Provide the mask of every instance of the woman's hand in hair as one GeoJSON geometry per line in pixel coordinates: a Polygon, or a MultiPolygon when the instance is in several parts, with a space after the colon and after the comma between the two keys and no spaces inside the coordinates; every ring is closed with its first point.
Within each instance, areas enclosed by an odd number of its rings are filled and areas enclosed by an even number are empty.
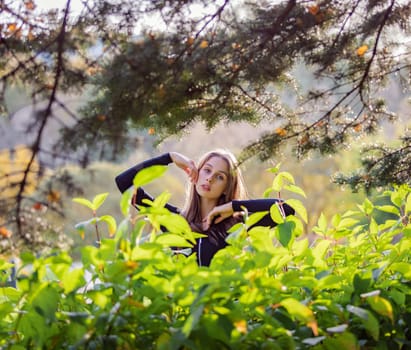
{"type": "Polygon", "coordinates": [[[229,202],[224,204],[214,207],[203,221],[204,229],[208,229],[213,222],[216,224],[233,215],[234,211],[232,206],[232,202],[229,202]]]}
{"type": "Polygon", "coordinates": [[[194,161],[179,153],[175,152],[170,152],[170,156],[174,164],[180,168],[187,174],[189,178],[192,183],[196,183],[196,182],[198,178],[198,170],[196,166],[194,161]]]}

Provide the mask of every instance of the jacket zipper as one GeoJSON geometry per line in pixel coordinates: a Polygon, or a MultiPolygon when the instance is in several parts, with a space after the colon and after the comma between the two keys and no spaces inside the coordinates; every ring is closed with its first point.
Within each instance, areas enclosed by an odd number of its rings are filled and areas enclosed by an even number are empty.
{"type": "Polygon", "coordinates": [[[199,266],[202,266],[201,257],[201,248],[202,238],[199,238],[198,254],[199,266]]]}

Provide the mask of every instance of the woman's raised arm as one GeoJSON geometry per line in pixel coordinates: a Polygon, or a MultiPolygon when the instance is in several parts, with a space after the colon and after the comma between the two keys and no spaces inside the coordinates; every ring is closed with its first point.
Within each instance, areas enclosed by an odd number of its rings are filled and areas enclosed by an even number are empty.
{"type": "MultiPolygon", "coordinates": [[[[272,205],[279,203],[285,216],[296,214],[293,208],[282,201],[283,200],[270,198],[268,199],[240,200],[234,200],[230,202],[214,207],[210,212],[204,221],[204,225],[208,228],[212,222],[218,223],[231,216],[235,213],[242,211],[244,207],[250,213],[269,211],[272,205]]],[[[277,225],[271,218],[270,214],[266,214],[260,221],[255,224],[255,226],[266,226],[273,227],[277,225]]]]}
{"type": "MultiPolygon", "coordinates": [[[[146,160],[126,170],[117,176],[116,175],[115,181],[120,191],[123,193],[128,189],[133,186],[133,181],[138,172],[142,170],[151,166],[158,165],[167,165],[173,162],[172,158],[170,157],[170,153],[166,153],[160,156],[146,160]]],[[[143,199],[148,199],[152,201],[155,199],[146,192],[140,187],[135,190],[134,199],[133,204],[138,205],[147,206],[143,203],[143,199]]],[[[166,208],[175,213],[179,213],[180,209],[170,204],[166,204],[166,208]]]]}
{"type": "Polygon", "coordinates": [[[188,176],[191,182],[194,183],[197,181],[198,177],[198,170],[196,166],[194,161],[179,153],[175,152],[170,152],[170,156],[175,165],[184,171],[188,176]]]}

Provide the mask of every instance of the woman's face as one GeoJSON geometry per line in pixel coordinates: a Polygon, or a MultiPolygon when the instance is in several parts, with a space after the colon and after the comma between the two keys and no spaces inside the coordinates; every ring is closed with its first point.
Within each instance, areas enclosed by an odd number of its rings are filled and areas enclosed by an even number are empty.
{"type": "Polygon", "coordinates": [[[195,186],[198,194],[202,197],[209,199],[218,199],[222,194],[225,190],[227,186],[229,174],[229,168],[227,163],[222,157],[214,156],[209,158],[200,169],[197,182],[195,186]]]}

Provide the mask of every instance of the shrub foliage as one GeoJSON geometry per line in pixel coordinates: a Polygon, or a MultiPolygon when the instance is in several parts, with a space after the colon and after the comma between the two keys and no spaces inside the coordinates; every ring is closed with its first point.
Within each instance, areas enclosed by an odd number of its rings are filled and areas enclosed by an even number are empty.
{"type": "MultiPolygon", "coordinates": [[[[0,290],[0,349],[309,349],[409,349],[411,345],[411,259],[409,253],[411,246],[411,189],[404,185],[385,192],[391,203],[379,206],[366,199],[356,210],[334,215],[330,220],[321,215],[315,228],[316,239],[310,240],[303,234],[301,219],[305,220],[305,211],[297,199],[290,200],[296,209],[297,216],[282,218],[275,206],[270,213],[279,223],[275,228],[251,227],[261,214],[244,215],[246,221],[233,227],[228,238],[229,246],[217,253],[209,267],[198,267],[195,257],[172,253],[171,247],[190,248],[196,235],[182,218],[167,211],[163,206],[168,197],[166,193],[159,196],[143,213],[147,220],[140,216],[132,217],[128,209],[129,193],[124,194],[121,205],[126,219],[117,226],[107,215],[97,216],[96,211],[105,199],[105,194],[97,196],[92,201],[76,199],[76,202],[92,209],[94,218],[78,226],[83,231],[86,224],[106,224],[113,237],[101,239],[97,246],[84,246],[81,251],[81,263],[75,263],[68,252],[60,251],[52,255],[36,257],[30,253],[21,253],[16,288],[6,285],[11,263],[0,259],[2,286],[0,290]],[[166,226],[167,232],[159,234],[159,226],[166,226]],[[389,217],[380,221],[382,211],[389,217]]],[[[298,194],[304,194],[292,182],[291,174],[277,173],[272,190],[287,188],[298,194]]]]}

